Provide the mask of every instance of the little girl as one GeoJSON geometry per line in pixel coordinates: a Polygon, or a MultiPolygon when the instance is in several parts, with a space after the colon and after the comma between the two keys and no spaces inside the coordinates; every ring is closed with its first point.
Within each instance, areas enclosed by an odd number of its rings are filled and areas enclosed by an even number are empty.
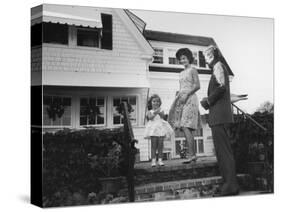
{"type": "Polygon", "coordinates": [[[158,152],[158,165],[163,166],[164,166],[164,164],[162,160],[163,150],[163,144],[164,138],[171,138],[174,134],[174,132],[172,128],[167,121],[163,120],[164,116],[164,112],[160,110],[162,109],[160,108],[161,104],[161,100],[160,98],[156,93],[149,98],[148,103],[148,111],[146,115],[147,119],[149,120],[147,123],[145,130],[145,138],[150,138],[151,140],[151,152],[152,162],[151,166],[154,167],[156,166],[156,149],[158,152]]]}

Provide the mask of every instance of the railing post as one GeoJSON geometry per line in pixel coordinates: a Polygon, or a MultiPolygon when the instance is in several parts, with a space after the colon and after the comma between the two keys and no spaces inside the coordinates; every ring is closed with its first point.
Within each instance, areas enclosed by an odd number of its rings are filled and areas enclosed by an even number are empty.
{"type": "Polygon", "coordinates": [[[128,168],[126,177],[128,186],[128,193],[130,203],[135,201],[134,180],[134,172],[135,152],[135,145],[136,141],[134,138],[132,127],[129,117],[128,111],[128,107],[127,102],[122,102],[122,107],[124,122],[124,145],[126,154],[127,164],[127,168],[128,168]]]}

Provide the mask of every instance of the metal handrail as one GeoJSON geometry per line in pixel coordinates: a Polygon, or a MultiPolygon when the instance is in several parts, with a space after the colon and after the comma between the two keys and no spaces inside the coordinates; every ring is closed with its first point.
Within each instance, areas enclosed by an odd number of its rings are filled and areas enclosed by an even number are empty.
{"type": "Polygon", "coordinates": [[[247,114],[241,109],[233,103],[232,102],[232,106],[236,108],[238,112],[239,111],[240,112],[247,118],[256,125],[260,128],[265,131],[266,131],[268,130],[256,121],[250,116],[247,114]]]}
{"type": "Polygon", "coordinates": [[[132,127],[129,116],[127,102],[122,102],[123,115],[124,121],[124,144],[126,155],[126,159],[128,164],[127,168],[128,168],[126,177],[128,186],[128,193],[130,203],[135,201],[134,176],[134,171],[135,155],[135,151],[134,153],[135,147],[135,143],[137,142],[134,138],[133,130],[132,127]]]}

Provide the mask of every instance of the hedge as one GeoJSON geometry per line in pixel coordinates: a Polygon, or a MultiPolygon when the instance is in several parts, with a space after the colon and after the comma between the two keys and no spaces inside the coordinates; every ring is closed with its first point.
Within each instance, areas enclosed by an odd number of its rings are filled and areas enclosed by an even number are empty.
{"type": "Polygon", "coordinates": [[[125,174],[126,166],[123,151],[123,128],[118,128],[116,129],[106,129],[102,130],[92,129],[87,129],[78,131],[62,130],[55,133],[47,133],[43,135],[43,201],[45,207],[56,206],[60,206],[82,204],[90,204],[89,194],[98,194],[101,189],[99,178],[120,176],[125,174]]]}

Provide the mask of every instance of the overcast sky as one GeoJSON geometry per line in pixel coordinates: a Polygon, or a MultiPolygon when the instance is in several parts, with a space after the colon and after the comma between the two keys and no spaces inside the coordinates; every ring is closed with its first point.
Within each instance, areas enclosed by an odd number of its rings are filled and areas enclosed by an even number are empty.
{"type": "Polygon", "coordinates": [[[231,93],[240,94],[248,94],[248,100],[237,103],[242,109],[249,113],[253,112],[265,101],[273,102],[273,41],[273,30],[274,24],[273,19],[240,17],[232,16],[203,15],[183,13],[165,12],[146,11],[140,10],[130,10],[147,23],[146,29],[150,29],[170,32],[205,36],[214,38],[218,46],[222,52],[235,75],[231,85],[231,93]]]}

